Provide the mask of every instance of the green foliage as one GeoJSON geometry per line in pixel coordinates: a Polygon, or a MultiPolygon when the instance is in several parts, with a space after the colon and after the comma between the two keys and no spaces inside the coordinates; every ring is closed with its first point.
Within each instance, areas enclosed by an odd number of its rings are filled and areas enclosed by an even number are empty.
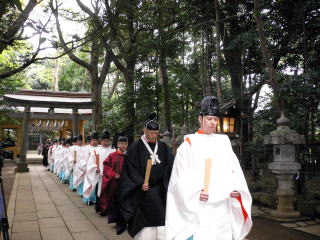
{"type": "Polygon", "coordinates": [[[31,88],[31,89],[40,90],[51,90],[52,88],[53,81],[54,75],[54,69],[55,67],[52,61],[51,61],[46,60],[41,62],[31,65],[27,72],[25,81],[27,86],[31,88]]]}
{"type": "MultiPolygon", "coordinates": [[[[130,119],[126,119],[128,107],[133,96],[135,116],[135,134],[139,134],[149,111],[157,111],[162,127],[164,120],[164,105],[162,87],[159,74],[159,56],[165,55],[168,74],[171,110],[171,122],[179,126],[186,124],[192,132],[198,127],[197,118],[200,102],[203,96],[204,79],[209,76],[214,95],[217,60],[215,45],[216,34],[215,23],[215,8],[214,1],[176,1],[170,0],[148,1],[138,1],[117,0],[108,2],[113,13],[112,19],[104,7],[105,2],[101,1],[101,11],[92,18],[82,12],[78,13],[64,9],[60,11],[61,18],[66,17],[79,21],[86,26],[85,35],[89,42],[72,52],[88,63],[91,48],[90,33],[100,46],[94,54],[100,56],[97,65],[101,71],[104,53],[111,49],[117,55],[117,59],[128,71],[120,76],[123,81],[116,89],[115,93],[111,99],[103,98],[103,126],[113,133],[126,128],[130,119]],[[127,93],[126,74],[132,74],[133,78],[134,92],[127,93]],[[103,41],[107,41],[110,49],[104,48],[103,41]],[[134,23],[129,29],[130,20],[134,23]],[[115,29],[110,26],[111,21],[114,25],[115,29]]],[[[286,116],[291,120],[291,127],[307,137],[307,141],[318,141],[320,134],[320,87],[320,74],[318,67],[320,60],[320,12],[320,1],[315,0],[299,1],[286,0],[278,1],[262,1],[262,19],[273,66],[277,73],[281,94],[285,101],[286,116]]],[[[220,17],[222,57],[222,91],[225,102],[231,99],[237,99],[237,106],[246,118],[248,126],[243,128],[241,139],[245,138],[244,147],[248,149],[249,155],[264,164],[269,160],[262,142],[264,136],[276,128],[276,120],[279,116],[274,107],[272,94],[266,96],[265,102],[260,96],[258,109],[254,109],[254,99],[262,83],[269,78],[261,52],[253,11],[253,2],[246,0],[238,1],[219,1],[220,5],[219,13],[220,17]]],[[[5,80],[3,93],[12,91],[26,82],[27,87],[35,89],[52,89],[54,73],[57,64],[53,61],[45,61],[30,68],[28,72],[5,80]]],[[[61,67],[59,75],[59,90],[68,91],[90,91],[92,79],[86,69],[64,57],[59,59],[61,67]]],[[[24,62],[31,53],[31,46],[20,40],[0,55],[0,72],[17,66],[24,62]]],[[[0,23],[0,31],[4,31],[17,15],[16,9],[11,8],[2,17],[0,23]]],[[[102,95],[107,96],[112,84],[111,78],[106,91],[102,95]]],[[[113,76],[115,66],[113,66],[108,77],[113,76]]],[[[74,34],[72,39],[80,39],[78,35],[74,34]]]]}
{"type": "Polygon", "coordinates": [[[319,124],[320,126],[320,116],[319,112],[320,102],[320,87],[319,89],[320,81],[320,72],[316,70],[317,71],[310,71],[306,73],[298,75],[287,76],[283,76],[280,82],[281,84],[281,95],[285,98],[286,102],[287,110],[288,115],[292,122],[292,127],[300,132],[305,134],[307,141],[309,140],[314,141],[315,134],[319,135],[320,131],[319,124]]]}
{"type": "Polygon", "coordinates": [[[90,85],[91,87],[89,76],[86,70],[82,67],[72,61],[66,61],[64,65],[62,67],[59,77],[59,90],[64,91],[85,91],[90,92],[90,85]]]}
{"type": "Polygon", "coordinates": [[[17,67],[24,63],[26,59],[30,56],[32,52],[32,48],[31,44],[26,42],[27,41],[16,41],[13,46],[10,46],[0,54],[0,73],[8,72],[8,71],[17,67]]]}
{"type": "Polygon", "coordinates": [[[0,82],[0,125],[5,124],[11,123],[15,120],[8,118],[7,113],[9,110],[9,105],[8,107],[5,101],[4,103],[3,96],[6,94],[14,93],[17,89],[22,87],[24,84],[21,77],[22,77],[20,73],[19,75],[15,75],[11,77],[4,79],[3,78],[0,82]]]}
{"type": "Polygon", "coordinates": [[[120,103],[121,97],[119,94],[115,94],[113,98],[109,101],[104,101],[104,106],[103,110],[104,114],[102,121],[103,130],[104,129],[108,130],[110,133],[115,134],[119,131],[123,131],[123,130],[126,125],[123,115],[124,114],[119,103],[120,103]]]}

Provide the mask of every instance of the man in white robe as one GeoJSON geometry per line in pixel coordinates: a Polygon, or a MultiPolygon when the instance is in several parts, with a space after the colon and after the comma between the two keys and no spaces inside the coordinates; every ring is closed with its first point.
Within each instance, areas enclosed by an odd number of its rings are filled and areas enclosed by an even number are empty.
{"type": "Polygon", "coordinates": [[[69,178],[69,189],[75,191],[77,186],[74,186],[75,178],[78,179],[80,178],[80,174],[81,174],[77,164],[79,160],[80,162],[82,157],[83,159],[83,152],[84,148],[83,143],[83,139],[82,135],[78,135],[76,139],[76,145],[72,150],[71,155],[71,159],[69,160],[73,160],[73,168],[69,178]]]}
{"type": "Polygon", "coordinates": [[[72,140],[72,144],[73,145],[69,146],[69,149],[66,161],[65,160],[64,173],[64,179],[62,180],[69,181],[70,176],[72,172],[75,160],[75,151],[77,139],[75,136],[72,140]]]}
{"type": "Polygon", "coordinates": [[[54,153],[54,159],[55,165],[54,163],[54,168],[53,172],[57,175],[58,175],[61,169],[62,155],[62,150],[63,146],[62,141],[60,138],[59,143],[54,153]]]}
{"type": "Polygon", "coordinates": [[[82,195],[83,193],[83,182],[85,174],[87,162],[86,156],[88,156],[88,149],[90,145],[84,145],[82,146],[77,148],[76,161],[75,168],[74,166],[73,184],[74,188],[76,188],[79,195],[82,195]]]}
{"type": "Polygon", "coordinates": [[[249,232],[252,226],[251,213],[251,208],[252,200],[241,168],[238,160],[233,152],[229,138],[225,135],[215,134],[215,130],[218,122],[219,104],[216,98],[211,96],[206,96],[202,102],[201,111],[199,116],[200,128],[197,133],[185,136],[185,140],[178,149],[173,168],[167,194],[166,223],[165,222],[166,240],[184,240],[188,239],[199,240],[242,240],[249,232]],[[207,159],[211,159],[211,173],[209,177],[209,188],[207,193],[203,191],[204,187],[204,180],[206,164],[207,159]]]}
{"type": "Polygon", "coordinates": [[[49,149],[48,158],[49,170],[53,172],[55,163],[55,152],[58,146],[58,141],[56,140],[54,140],[52,145],[51,145],[49,149]]]}
{"type": "Polygon", "coordinates": [[[70,146],[72,142],[71,143],[71,139],[67,139],[63,145],[62,156],[61,171],[60,169],[59,177],[62,183],[66,183],[65,175],[68,170],[68,164],[70,153],[70,146]]]}
{"type": "MultiPolygon", "coordinates": [[[[90,198],[90,197],[96,189],[96,196],[99,197],[100,195],[101,186],[103,169],[103,161],[107,158],[110,153],[115,151],[115,149],[111,149],[110,133],[106,130],[101,138],[101,146],[100,146],[93,150],[93,154],[90,154],[90,156],[87,164],[87,168],[84,181],[83,196],[85,198],[90,198]]],[[[97,212],[99,212],[99,208],[97,202],[96,204],[96,208],[97,212]]]]}
{"type": "Polygon", "coordinates": [[[96,150],[98,146],[99,140],[99,136],[97,132],[95,132],[91,135],[90,144],[85,148],[84,157],[83,168],[84,166],[83,180],[82,184],[78,186],[77,190],[80,195],[83,195],[83,199],[82,201],[88,204],[95,202],[96,198],[96,195],[94,191],[89,191],[92,193],[89,195],[87,195],[88,191],[88,188],[91,188],[87,180],[86,182],[86,175],[88,163],[90,158],[96,159],[96,150]],[[86,195],[84,194],[86,191],[86,195]],[[83,189],[78,189],[81,188],[83,189]]]}

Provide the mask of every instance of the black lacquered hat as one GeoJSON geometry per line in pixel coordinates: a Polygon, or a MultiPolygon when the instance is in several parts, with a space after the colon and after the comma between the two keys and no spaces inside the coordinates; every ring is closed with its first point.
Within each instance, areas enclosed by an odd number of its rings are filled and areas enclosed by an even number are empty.
{"type": "Polygon", "coordinates": [[[104,131],[102,136],[101,139],[110,139],[110,135],[109,131],[104,131]]]}
{"type": "Polygon", "coordinates": [[[219,103],[217,98],[213,96],[208,96],[204,97],[201,103],[201,110],[199,114],[201,115],[205,115],[218,116],[219,114],[219,103]]]}
{"type": "Polygon", "coordinates": [[[96,132],[95,132],[91,135],[91,139],[95,139],[98,140],[99,138],[99,134],[96,132]]]}
{"type": "Polygon", "coordinates": [[[160,129],[160,124],[155,120],[156,116],[156,113],[155,112],[151,112],[149,115],[149,119],[146,121],[145,126],[148,130],[151,130],[156,131],[160,129]]]}

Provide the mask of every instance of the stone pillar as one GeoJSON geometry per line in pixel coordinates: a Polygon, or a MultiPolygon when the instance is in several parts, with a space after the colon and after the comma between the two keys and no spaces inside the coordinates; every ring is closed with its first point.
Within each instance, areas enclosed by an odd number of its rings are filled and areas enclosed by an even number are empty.
{"type": "Polygon", "coordinates": [[[84,127],[84,122],[85,124],[84,120],[80,120],[80,128],[79,133],[80,131],[79,135],[80,133],[84,138],[85,134],[84,127]]]}
{"type": "Polygon", "coordinates": [[[39,145],[42,145],[43,141],[43,133],[41,130],[39,133],[39,145]]]}
{"type": "Polygon", "coordinates": [[[17,172],[28,172],[29,170],[26,159],[27,154],[28,142],[28,138],[30,119],[30,107],[25,107],[24,115],[23,119],[22,132],[21,138],[22,140],[21,142],[20,157],[18,160],[16,169],[14,170],[17,172]]]}
{"type": "Polygon", "coordinates": [[[80,117],[79,114],[78,109],[74,108],[73,111],[73,123],[72,121],[73,129],[73,136],[77,136],[79,133],[79,124],[80,126],[79,121],[80,117]]]}
{"type": "Polygon", "coordinates": [[[295,144],[304,144],[304,136],[299,134],[294,130],[290,129],[289,124],[289,120],[282,114],[281,118],[277,120],[277,129],[271,132],[271,134],[264,137],[264,144],[273,145],[273,162],[268,165],[268,167],[276,176],[278,184],[277,194],[278,198],[278,205],[276,210],[271,212],[272,216],[280,220],[293,219],[300,217],[300,213],[294,210],[293,202],[295,201],[295,194],[293,180],[293,175],[297,173],[301,168],[300,164],[296,162],[295,155],[295,144]]]}
{"type": "Polygon", "coordinates": [[[14,152],[14,158],[17,163],[19,161],[16,159],[20,157],[21,149],[21,135],[22,137],[21,125],[22,123],[21,122],[17,125],[16,132],[16,144],[14,152]]]}

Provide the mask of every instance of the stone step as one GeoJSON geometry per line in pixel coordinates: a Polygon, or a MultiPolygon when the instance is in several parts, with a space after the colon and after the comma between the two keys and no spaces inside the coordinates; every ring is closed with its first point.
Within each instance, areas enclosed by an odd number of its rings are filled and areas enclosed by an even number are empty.
{"type": "Polygon", "coordinates": [[[29,163],[35,164],[42,163],[42,160],[44,159],[40,158],[28,158],[27,161],[29,163]]]}

